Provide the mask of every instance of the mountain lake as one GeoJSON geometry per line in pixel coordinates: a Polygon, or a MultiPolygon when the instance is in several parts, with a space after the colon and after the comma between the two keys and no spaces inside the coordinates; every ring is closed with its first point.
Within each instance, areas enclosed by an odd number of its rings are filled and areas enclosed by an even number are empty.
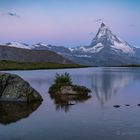
{"type": "Polygon", "coordinates": [[[17,74],[30,83],[30,85],[38,91],[42,96],[44,100],[42,104],[36,103],[29,105],[25,105],[21,103],[0,103],[0,139],[3,140],[139,140],[140,138],[140,68],[121,68],[117,67],[111,68],[98,67],[96,68],[86,68],[72,69],[50,70],[19,71],[5,71],[9,73],[17,74]],[[48,95],[48,90],[52,83],[56,74],[57,73],[61,74],[66,72],[71,74],[73,83],[80,85],[86,86],[92,90],[91,98],[83,100],[73,101],[71,105],[67,105],[53,99],[52,100],[49,94],[48,95]]]}

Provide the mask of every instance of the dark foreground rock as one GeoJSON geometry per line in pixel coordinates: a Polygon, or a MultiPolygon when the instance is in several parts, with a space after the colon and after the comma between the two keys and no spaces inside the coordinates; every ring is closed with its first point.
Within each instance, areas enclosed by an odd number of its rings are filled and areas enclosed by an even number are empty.
{"type": "Polygon", "coordinates": [[[29,83],[25,81],[20,77],[16,75],[7,73],[0,73],[0,101],[14,101],[19,102],[17,101],[24,102],[41,101],[43,100],[39,93],[29,85],[29,83]]]}
{"type": "Polygon", "coordinates": [[[14,123],[24,118],[26,118],[30,116],[41,104],[41,102],[24,103],[22,103],[24,102],[0,102],[0,123],[4,125],[8,125],[9,124],[14,123]]]}

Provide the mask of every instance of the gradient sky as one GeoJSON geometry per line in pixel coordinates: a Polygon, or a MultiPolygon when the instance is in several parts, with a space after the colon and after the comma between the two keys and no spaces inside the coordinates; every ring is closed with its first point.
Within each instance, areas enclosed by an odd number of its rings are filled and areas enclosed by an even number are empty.
{"type": "Polygon", "coordinates": [[[98,19],[102,19],[106,24],[112,31],[112,32],[128,42],[129,43],[136,46],[140,46],[140,0],[0,0],[0,42],[4,43],[6,42],[13,41],[26,42],[24,43],[35,44],[41,42],[50,44],[55,45],[62,45],[66,46],[71,47],[82,45],[88,45],[97,32],[98,29],[101,23],[102,22],[98,19]]]}

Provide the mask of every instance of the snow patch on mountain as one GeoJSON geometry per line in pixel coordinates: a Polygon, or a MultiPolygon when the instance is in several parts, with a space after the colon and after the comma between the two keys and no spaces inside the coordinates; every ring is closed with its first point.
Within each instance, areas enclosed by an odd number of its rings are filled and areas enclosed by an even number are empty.
{"type": "Polygon", "coordinates": [[[103,49],[104,47],[105,46],[101,43],[100,43],[96,44],[96,45],[92,47],[88,47],[82,46],[74,48],[68,48],[71,52],[78,51],[85,53],[96,53],[103,49]]]}
{"type": "Polygon", "coordinates": [[[123,53],[134,54],[135,52],[133,48],[131,47],[126,43],[119,43],[115,41],[113,45],[111,45],[111,47],[117,50],[121,50],[123,53]]]}
{"type": "Polygon", "coordinates": [[[99,43],[94,46],[88,49],[87,50],[87,51],[92,53],[96,53],[100,51],[104,48],[104,45],[101,43],[99,43]]]}
{"type": "Polygon", "coordinates": [[[84,52],[87,53],[96,53],[100,51],[104,48],[104,45],[101,43],[96,44],[95,46],[91,47],[81,47],[76,49],[82,51],[84,52]]]}
{"type": "Polygon", "coordinates": [[[13,41],[15,42],[11,42],[4,44],[10,47],[13,47],[25,49],[31,49],[31,47],[29,45],[22,43],[17,42],[13,41]]]}
{"type": "Polygon", "coordinates": [[[50,45],[42,43],[38,43],[38,44],[33,45],[33,48],[37,48],[40,47],[38,48],[42,47],[46,48],[51,49],[50,45]]]}
{"type": "Polygon", "coordinates": [[[73,52],[76,48],[68,48],[69,51],[73,52]]]}

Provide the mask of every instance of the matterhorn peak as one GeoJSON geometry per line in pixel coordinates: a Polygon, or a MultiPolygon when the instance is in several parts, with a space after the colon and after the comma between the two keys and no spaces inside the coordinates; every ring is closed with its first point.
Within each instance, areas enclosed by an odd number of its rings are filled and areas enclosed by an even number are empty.
{"type": "Polygon", "coordinates": [[[92,41],[90,46],[94,48],[94,49],[96,48],[100,48],[97,50],[102,50],[103,48],[106,49],[110,49],[112,52],[112,50],[118,53],[119,52],[127,54],[134,54],[134,50],[133,47],[123,40],[118,37],[112,33],[110,29],[104,24],[106,23],[101,23],[101,25],[98,31],[98,32],[92,41]]]}
{"type": "Polygon", "coordinates": [[[105,27],[106,26],[104,22],[102,22],[101,25],[101,27],[105,27]]]}
{"type": "Polygon", "coordinates": [[[112,35],[111,30],[104,24],[106,23],[101,23],[101,25],[96,36],[98,39],[105,36],[107,37],[108,35],[108,37],[112,35]]]}

